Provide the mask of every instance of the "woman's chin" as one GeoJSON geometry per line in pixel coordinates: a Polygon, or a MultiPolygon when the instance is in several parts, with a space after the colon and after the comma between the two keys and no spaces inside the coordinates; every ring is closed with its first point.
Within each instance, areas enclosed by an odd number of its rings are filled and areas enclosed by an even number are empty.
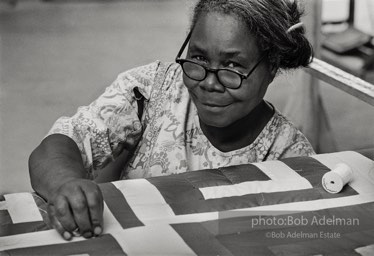
{"type": "Polygon", "coordinates": [[[230,122],[224,118],[209,116],[207,117],[203,116],[199,116],[200,120],[200,123],[203,123],[204,125],[218,128],[223,128],[228,126],[232,123],[230,122]]]}

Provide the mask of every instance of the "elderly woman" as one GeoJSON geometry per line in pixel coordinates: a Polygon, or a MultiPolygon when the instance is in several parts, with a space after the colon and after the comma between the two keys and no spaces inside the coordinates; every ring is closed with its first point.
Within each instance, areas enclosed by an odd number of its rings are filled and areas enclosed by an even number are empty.
{"type": "Polygon", "coordinates": [[[30,156],[30,171],[33,188],[48,201],[48,212],[53,225],[65,239],[70,240],[75,229],[86,238],[102,234],[102,224],[103,199],[95,178],[100,179],[110,168],[115,178],[130,179],[173,174],[202,169],[249,163],[295,156],[310,155],[314,153],[312,147],[302,133],[298,130],[268,102],[263,99],[268,87],[278,72],[308,65],[312,58],[312,49],[304,34],[304,30],[300,21],[301,12],[296,1],[284,0],[201,0],[196,4],[189,33],[176,58],[176,63],[163,63],[159,61],[121,73],[111,86],[96,100],[88,106],[79,108],[75,116],[59,118],[48,135],[30,156]],[[114,159],[118,163],[109,168],[103,168],[114,159]]]}

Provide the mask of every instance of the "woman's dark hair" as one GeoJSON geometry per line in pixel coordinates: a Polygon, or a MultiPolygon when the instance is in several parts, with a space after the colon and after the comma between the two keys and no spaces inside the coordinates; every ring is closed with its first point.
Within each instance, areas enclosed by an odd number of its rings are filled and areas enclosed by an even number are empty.
{"type": "Polygon", "coordinates": [[[288,32],[289,28],[300,22],[303,11],[298,4],[298,0],[199,0],[194,8],[191,26],[192,31],[197,21],[200,16],[211,12],[215,12],[232,15],[236,16],[247,24],[249,30],[257,39],[258,46],[260,50],[267,53],[269,64],[276,68],[286,70],[308,65],[312,61],[313,55],[313,50],[311,45],[305,36],[305,30],[303,26],[298,26],[294,29],[288,32]]]}

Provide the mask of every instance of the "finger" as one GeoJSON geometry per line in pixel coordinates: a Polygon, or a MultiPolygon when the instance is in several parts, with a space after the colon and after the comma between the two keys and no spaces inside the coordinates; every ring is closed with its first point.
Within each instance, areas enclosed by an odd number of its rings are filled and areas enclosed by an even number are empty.
{"type": "Polygon", "coordinates": [[[89,213],[92,227],[93,227],[93,234],[97,236],[101,234],[103,230],[103,199],[101,191],[98,188],[97,190],[90,192],[86,192],[85,190],[85,195],[87,203],[89,209],[89,213]]]}
{"type": "Polygon", "coordinates": [[[51,204],[49,204],[47,208],[49,221],[54,229],[66,240],[71,240],[73,236],[72,235],[69,231],[65,230],[65,229],[61,224],[56,217],[56,212],[54,206],[51,204]]]}
{"type": "Polygon", "coordinates": [[[69,198],[69,203],[71,207],[75,222],[78,226],[81,236],[82,234],[85,238],[89,238],[93,236],[93,227],[92,227],[90,219],[89,210],[85,196],[82,190],[78,190],[80,191],[71,198],[69,198]]]}
{"type": "Polygon", "coordinates": [[[55,210],[55,216],[64,228],[66,230],[70,232],[71,234],[78,227],[74,219],[74,217],[71,211],[71,208],[69,204],[68,199],[64,196],[57,196],[55,200],[54,206],[55,210]]]}

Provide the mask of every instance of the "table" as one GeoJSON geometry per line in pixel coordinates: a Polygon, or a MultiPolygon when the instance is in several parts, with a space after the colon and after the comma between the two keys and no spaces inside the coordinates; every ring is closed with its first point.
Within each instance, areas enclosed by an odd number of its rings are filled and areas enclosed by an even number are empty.
{"type": "Polygon", "coordinates": [[[170,176],[118,181],[100,185],[105,200],[104,219],[104,234],[97,238],[87,240],[82,237],[76,237],[70,242],[64,241],[55,231],[48,228],[43,219],[44,212],[38,209],[39,199],[29,193],[18,193],[5,195],[0,203],[0,255],[175,255],[350,255],[374,255],[374,162],[356,152],[346,151],[309,157],[302,157],[208,170],[203,170],[170,176]],[[353,179],[340,193],[330,194],[323,189],[321,182],[322,176],[339,163],[344,163],[350,166],[353,171],[353,179]]]}

